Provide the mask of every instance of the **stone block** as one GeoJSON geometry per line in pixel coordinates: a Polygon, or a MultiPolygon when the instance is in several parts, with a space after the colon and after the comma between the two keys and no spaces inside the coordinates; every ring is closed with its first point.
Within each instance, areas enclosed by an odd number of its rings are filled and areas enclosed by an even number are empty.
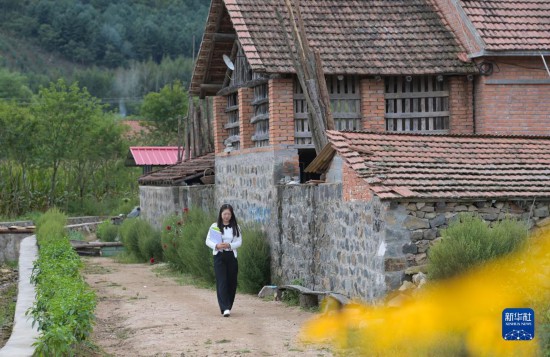
{"type": "Polygon", "coordinates": [[[417,202],[416,204],[416,208],[420,210],[421,209],[425,206],[426,206],[426,203],[422,202],[417,202]]]}
{"type": "Polygon", "coordinates": [[[488,214],[482,214],[481,216],[484,220],[489,221],[496,221],[498,218],[498,214],[494,213],[490,213],[488,214]]]}
{"type": "Polygon", "coordinates": [[[422,230],[416,230],[411,233],[411,240],[414,241],[420,240],[422,239],[424,235],[424,231],[422,230]]]}
{"type": "Polygon", "coordinates": [[[416,244],[412,243],[408,243],[404,245],[403,244],[402,251],[405,254],[415,254],[418,252],[418,248],[416,244]]]}
{"type": "Polygon", "coordinates": [[[428,265],[426,263],[425,265],[421,265],[415,266],[410,267],[405,270],[405,274],[408,275],[413,275],[417,274],[421,272],[425,274],[427,273],[428,267],[427,269],[428,265]]]}
{"type": "Polygon", "coordinates": [[[425,253],[428,249],[430,245],[430,240],[422,240],[415,243],[418,249],[418,253],[425,253]]]}
{"type": "Polygon", "coordinates": [[[437,214],[434,212],[430,213],[426,213],[425,215],[425,219],[431,219],[435,218],[437,214]]]}
{"type": "Polygon", "coordinates": [[[420,253],[415,256],[415,261],[418,265],[422,264],[426,264],[427,262],[427,254],[425,253],[420,253]]]}
{"type": "Polygon", "coordinates": [[[435,212],[435,208],[432,206],[424,206],[421,210],[421,211],[426,212],[435,212]]]}
{"type": "Polygon", "coordinates": [[[434,218],[435,219],[430,220],[430,227],[433,228],[438,227],[446,223],[446,220],[445,215],[441,214],[440,214],[434,218]]]}
{"type": "Polygon", "coordinates": [[[421,211],[417,211],[416,213],[416,217],[421,218],[425,218],[425,214],[427,213],[421,211]]]}
{"type": "Polygon", "coordinates": [[[468,207],[468,211],[470,212],[474,212],[478,211],[478,208],[477,207],[473,205],[469,205],[468,207]]]}
{"type": "Polygon", "coordinates": [[[544,227],[548,225],[550,225],[550,217],[543,219],[536,222],[536,226],[539,227],[544,227]]]}
{"type": "Polygon", "coordinates": [[[407,263],[406,258],[386,258],[384,262],[385,270],[385,271],[389,272],[393,272],[400,271],[406,269],[407,265],[407,263]]]}
{"type": "Polygon", "coordinates": [[[486,202],[485,201],[481,201],[479,202],[475,202],[474,205],[478,208],[484,208],[486,206],[486,202]]]}
{"type": "Polygon", "coordinates": [[[534,210],[534,217],[543,218],[548,217],[550,214],[549,210],[547,206],[543,206],[534,210]]]}
{"type": "Polygon", "coordinates": [[[442,201],[438,202],[436,202],[435,207],[436,211],[441,212],[439,211],[444,211],[446,207],[446,203],[442,201]]]}
{"type": "Polygon", "coordinates": [[[258,294],[258,297],[261,298],[267,298],[267,297],[275,299],[275,298],[277,295],[277,286],[264,286],[258,294]]]}
{"type": "Polygon", "coordinates": [[[413,203],[409,204],[408,204],[406,208],[408,209],[406,210],[413,211],[417,211],[417,206],[413,203]]]}
{"type": "Polygon", "coordinates": [[[455,212],[463,212],[468,211],[468,209],[466,205],[459,205],[461,206],[456,206],[454,209],[455,212]]]}
{"type": "Polygon", "coordinates": [[[403,227],[409,230],[414,230],[430,228],[430,225],[428,220],[410,216],[407,216],[405,220],[404,219],[403,227]]]}
{"type": "Polygon", "coordinates": [[[429,229],[424,231],[423,238],[427,240],[432,240],[436,238],[437,236],[437,229],[429,229]]]}

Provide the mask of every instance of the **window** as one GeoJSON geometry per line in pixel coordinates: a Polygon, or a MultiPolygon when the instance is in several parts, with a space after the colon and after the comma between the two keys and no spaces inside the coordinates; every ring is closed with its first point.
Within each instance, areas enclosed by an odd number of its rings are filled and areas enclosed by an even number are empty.
{"type": "MultiPolygon", "coordinates": [[[[333,116],[336,130],[348,130],[350,131],[361,130],[361,117],[359,79],[354,76],[340,76],[327,76],[326,78],[328,91],[331,104],[331,109],[333,116]]],[[[295,144],[302,145],[312,144],[311,133],[308,121],[308,111],[306,99],[298,80],[296,77],[294,88],[294,108],[295,130],[295,144]]]]}
{"type": "Polygon", "coordinates": [[[252,139],[255,147],[269,146],[269,107],[268,84],[265,83],[254,87],[254,98],[252,103],[253,109],[253,117],[251,118],[251,122],[254,126],[255,130],[252,139]]]}
{"type": "Polygon", "coordinates": [[[231,144],[234,150],[238,150],[240,147],[239,115],[238,97],[238,93],[234,92],[226,96],[227,100],[227,105],[225,111],[228,116],[228,121],[224,128],[228,131],[228,136],[223,143],[226,145],[231,144]]]}
{"type": "Polygon", "coordinates": [[[449,97],[448,84],[444,77],[440,76],[404,77],[388,77],[385,81],[385,108],[386,130],[393,132],[419,131],[424,132],[439,132],[446,133],[449,129],[449,97]]]}

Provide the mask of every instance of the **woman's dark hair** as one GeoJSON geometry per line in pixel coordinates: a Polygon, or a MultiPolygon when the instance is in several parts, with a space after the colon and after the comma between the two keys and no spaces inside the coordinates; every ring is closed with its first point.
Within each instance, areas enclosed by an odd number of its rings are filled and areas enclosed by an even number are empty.
{"type": "Polygon", "coordinates": [[[231,218],[229,224],[233,231],[233,236],[240,236],[240,233],[236,217],[235,216],[233,208],[230,204],[223,204],[220,209],[219,212],[218,216],[217,225],[223,235],[224,229],[224,228],[222,216],[222,212],[228,209],[229,210],[231,214],[231,218]]]}

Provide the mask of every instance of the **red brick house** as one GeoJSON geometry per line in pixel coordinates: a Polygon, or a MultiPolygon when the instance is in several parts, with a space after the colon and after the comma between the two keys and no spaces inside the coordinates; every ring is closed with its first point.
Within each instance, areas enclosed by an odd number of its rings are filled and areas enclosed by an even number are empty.
{"type": "Polygon", "coordinates": [[[316,156],[307,122],[307,108],[275,13],[278,8],[285,18],[284,0],[213,0],[190,88],[192,94],[214,97],[215,168],[216,172],[215,203],[232,202],[241,220],[264,222],[272,247],[272,273],[286,283],[300,277],[307,285],[371,298],[382,294],[385,289],[398,287],[408,266],[425,264],[427,250],[450,220],[461,211],[478,212],[493,221],[510,212],[542,225],[550,223],[550,201],[547,138],[475,137],[475,133],[550,134],[548,81],[540,69],[542,57],[534,52],[547,53],[549,39],[538,31],[548,25],[548,5],[541,0],[523,1],[521,6],[533,7],[520,29],[505,32],[511,47],[500,50],[496,30],[483,30],[492,20],[499,29],[500,6],[514,12],[512,1],[412,0],[301,0],[301,10],[310,44],[320,52],[337,130],[328,132],[330,144],[316,156]],[[280,185],[292,181],[305,182],[314,173],[326,175],[326,185],[280,185]],[[482,39],[474,49],[459,25],[471,20],[471,35],[482,39]],[[539,44],[532,48],[518,46],[532,40],[539,44]],[[521,33],[524,39],[513,40],[514,32],[521,33]],[[523,27],[535,23],[531,32],[523,27]]]}
{"type": "MultiPolygon", "coordinates": [[[[432,4],[426,0],[400,1],[311,1],[301,1],[301,7],[311,45],[321,53],[337,128],[343,130],[410,131],[424,131],[442,133],[471,133],[473,129],[471,99],[473,74],[477,73],[476,67],[469,63],[463,50],[432,4]]],[[[215,95],[215,141],[217,154],[222,154],[230,142],[233,151],[231,155],[247,153],[256,150],[275,150],[282,145],[300,150],[313,148],[307,121],[307,110],[301,89],[296,85],[292,63],[276,18],[276,8],[285,13],[283,0],[213,0],[191,84],[191,92],[202,96],[215,95]],[[234,70],[229,69],[224,61],[224,54],[233,62],[234,70]]]]}
{"type": "Polygon", "coordinates": [[[434,0],[436,6],[449,26],[479,70],[480,76],[475,77],[473,102],[475,121],[474,133],[483,134],[517,134],[550,135],[550,63],[550,2],[546,0],[528,0],[524,1],[504,0],[487,0],[483,1],[463,0],[434,0]]]}

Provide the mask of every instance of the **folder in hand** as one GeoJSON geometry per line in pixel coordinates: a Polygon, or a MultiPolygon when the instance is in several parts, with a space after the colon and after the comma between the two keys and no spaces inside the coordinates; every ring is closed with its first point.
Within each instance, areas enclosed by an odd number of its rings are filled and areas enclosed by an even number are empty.
{"type": "Polygon", "coordinates": [[[218,227],[211,227],[209,231],[209,236],[211,241],[215,243],[215,244],[222,243],[222,234],[219,229],[218,227]]]}

